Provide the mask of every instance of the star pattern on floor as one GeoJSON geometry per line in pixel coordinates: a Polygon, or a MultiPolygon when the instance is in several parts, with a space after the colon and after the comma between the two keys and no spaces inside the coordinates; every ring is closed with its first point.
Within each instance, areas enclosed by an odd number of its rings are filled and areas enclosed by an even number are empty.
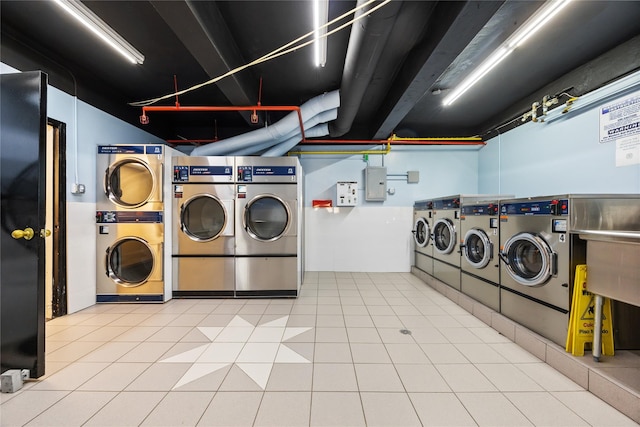
{"type": "Polygon", "coordinates": [[[241,317],[236,315],[225,327],[196,327],[200,332],[208,338],[211,342],[159,361],[163,363],[192,363],[192,365],[173,387],[175,389],[231,365],[237,366],[261,388],[265,389],[272,369],[275,363],[312,363],[308,359],[286,346],[284,342],[312,329],[312,327],[287,327],[288,315],[281,317],[258,326],[253,325],[241,317]]]}

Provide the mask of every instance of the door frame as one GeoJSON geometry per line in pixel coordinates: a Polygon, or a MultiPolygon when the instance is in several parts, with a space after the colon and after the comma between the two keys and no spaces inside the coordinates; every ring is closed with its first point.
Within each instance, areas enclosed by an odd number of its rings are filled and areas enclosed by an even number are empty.
{"type": "Polygon", "coordinates": [[[53,266],[53,283],[52,314],[53,318],[66,315],[68,311],[67,296],[67,260],[66,195],[66,124],[48,117],[47,124],[53,127],[53,159],[46,159],[53,166],[53,182],[46,184],[53,186],[53,222],[52,226],[53,250],[52,258],[53,266]]]}

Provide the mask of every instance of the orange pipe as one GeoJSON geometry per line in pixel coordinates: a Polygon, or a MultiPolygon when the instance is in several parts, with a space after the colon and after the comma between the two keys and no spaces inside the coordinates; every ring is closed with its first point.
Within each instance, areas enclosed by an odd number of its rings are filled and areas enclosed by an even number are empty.
{"type": "Polygon", "coordinates": [[[183,106],[177,105],[175,106],[146,106],[142,107],[142,112],[141,123],[146,117],[146,113],[149,112],[211,112],[238,111],[295,111],[298,117],[302,140],[305,140],[304,127],[300,107],[296,106],[239,106],[241,107],[233,106],[226,107],[220,106],[183,106]]]}

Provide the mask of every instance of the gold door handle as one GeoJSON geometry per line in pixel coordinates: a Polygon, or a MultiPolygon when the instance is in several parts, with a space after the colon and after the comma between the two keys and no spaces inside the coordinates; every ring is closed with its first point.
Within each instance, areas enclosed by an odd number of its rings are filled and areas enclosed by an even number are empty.
{"type": "Polygon", "coordinates": [[[40,236],[41,238],[45,238],[51,236],[52,232],[50,230],[46,229],[41,229],[40,232],[40,236]]]}
{"type": "Polygon", "coordinates": [[[15,239],[19,239],[23,238],[26,240],[30,240],[34,237],[34,233],[35,234],[33,229],[29,227],[28,227],[23,230],[14,230],[11,234],[11,236],[15,239]]]}

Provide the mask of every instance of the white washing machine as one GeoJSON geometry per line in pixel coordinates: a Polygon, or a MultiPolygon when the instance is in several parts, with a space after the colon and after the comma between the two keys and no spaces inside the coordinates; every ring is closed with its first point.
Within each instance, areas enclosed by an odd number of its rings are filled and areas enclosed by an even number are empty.
{"type": "Polygon", "coordinates": [[[164,228],[162,211],[102,211],[96,211],[97,241],[97,303],[116,302],[164,302],[163,252],[164,228]]]}
{"type": "Polygon", "coordinates": [[[236,157],[237,182],[236,187],[236,243],[235,260],[236,282],[235,290],[237,297],[270,296],[297,296],[302,280],[302,171],[298,159],[294,157],[268,158],[264,157],[236,157]]]}
{"type": "Polygon", "coordinates": [[[432,232],[432,209],[433,203],[429,200],[422,200],[414,202],[414,226],[412,231],[415,245],[414,256],[415,254],[414,266],[425,273],[433,276],[433,248],[431,240],[432,232]]]}
{"type": "Polygon", "coordinates": [[[461,205],[460,232],[461,241],[460,246],[462,255],[461,264],[461,292],[480,302],[496,311],[500,309],[500,297],[499,286],[500,280],[499,257],[499,204],[498,199],[490,202],[485,201],[477,202],[466,201],[461,205]]]}
{"type": "Polygon", "coordinates": [[[172,164],[173,179],[173,224],[172,228],[173,246],[172,258],[173,297],[233,297],[235,293],[235,165],[233,157],[174,157],[172,164]]]}
{"type": "Polygon", "coordinates": [[[117,144],[113,145],[98,145],[97,150],[97,210],[128,210],[163,211],[163,166],[166,146],[156,144],[142,144],[132,145],[117,144]]]}

